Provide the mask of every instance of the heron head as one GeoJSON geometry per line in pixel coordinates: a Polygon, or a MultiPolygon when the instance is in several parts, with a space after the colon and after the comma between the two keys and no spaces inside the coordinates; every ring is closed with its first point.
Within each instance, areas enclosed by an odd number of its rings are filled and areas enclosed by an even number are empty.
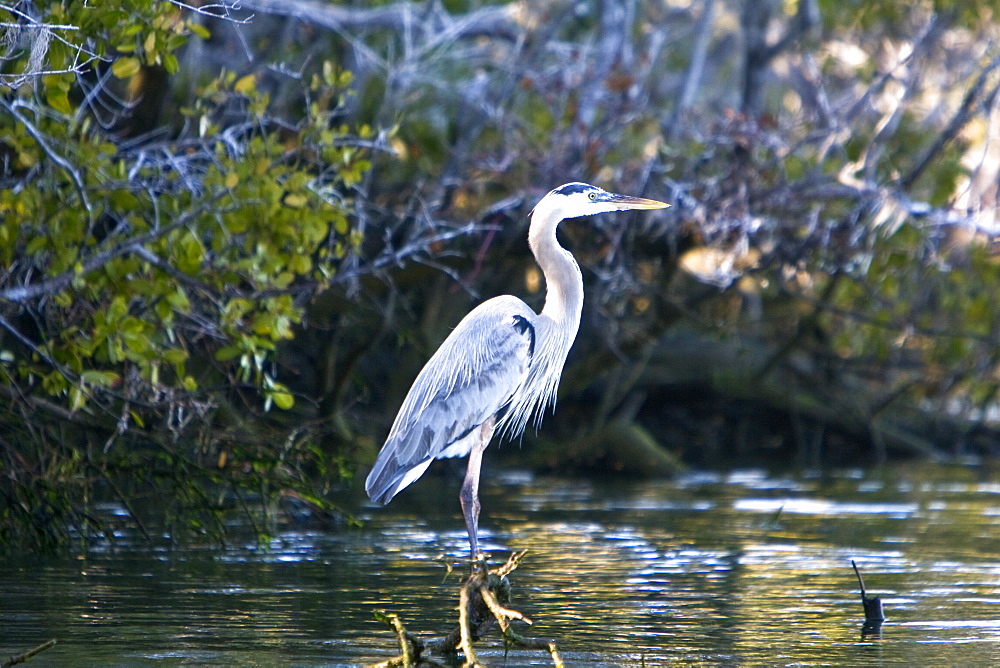
{"type": "Polygon", "coordinates": [[[562,219],[594,215],[606,212],[635,209],[652,209],[667,208],[668,204],[654,200],[612,193],[595,186],[583,183],[575,182],[560,186],[551,191],[539,204],[545,202],[553,207],[562,219]]]}

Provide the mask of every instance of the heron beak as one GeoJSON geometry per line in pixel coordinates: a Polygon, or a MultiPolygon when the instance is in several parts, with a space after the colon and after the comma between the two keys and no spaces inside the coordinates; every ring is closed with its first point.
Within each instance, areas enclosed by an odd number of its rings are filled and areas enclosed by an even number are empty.
{"type": "Polygon", "coordinates": [[[654,200],[638,197],[609,193],[607,199],[608,202],[616,206],[619,210],[640,209],[657,209],[666,208],[670,206],[669,204],[654,200]]]}

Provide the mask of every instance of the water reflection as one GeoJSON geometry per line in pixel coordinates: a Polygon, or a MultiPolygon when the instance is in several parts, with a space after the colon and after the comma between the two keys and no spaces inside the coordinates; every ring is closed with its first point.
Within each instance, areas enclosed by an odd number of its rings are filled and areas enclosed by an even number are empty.
{"type": "MultiPolygon", "coordinates": [[[[500,559],[511,549],[531,550],[514,577],[516,606],[535,621],[530,635],[557,639],[570,665],[659,665],[681,663],[794,665],[963,664],[993,665],[1000,662],[1000,531],[1000,483],[968,470],[933,468],[874,476],[858,471],[795,478],[769,476],[761,471],[688,475],[676,481],[595,483],[508,473],[483,486],[482,544],[500,559]],[[888,620],[879,633],[862,635],[863,613],[851,559],[863,573],[870,594],[882,597],[888,620]]],[[[382,660],[395,654],[394,637],[373,619],[375,609],[397,612],[413,633],[444,634],[455,614],[458,576],[448,576],[444,562],[464,556],[468,546],[451,481],[428,481],[386,509],[364,509],[365,528],[339,531],[285,531],[264,550],[252,543],[230,549],[149,547],[125,537],[119,546],[102,546],[81,560],[6,560],[0,575],[0,654],[15,654],[55,636],[61,642],[43,658],[54,664],[129,665],[167,661],[186,664],[297,665],[357,664],[382,660]]],[[[501,647],[485,645],[481,658],[499,665],[548,665],[545,655],[521,652],[504,659],[501,647]]]]}

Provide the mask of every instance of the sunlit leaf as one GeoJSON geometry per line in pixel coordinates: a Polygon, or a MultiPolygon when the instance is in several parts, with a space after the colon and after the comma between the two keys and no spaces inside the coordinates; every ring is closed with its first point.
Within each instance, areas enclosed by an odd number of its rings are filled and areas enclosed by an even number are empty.
{"type": "Polygon", "coordinates": [[[273,394],[274,404],[279,408],[283,410],[291,409],[294,405],[294,397],[288,392],[275,391],[273,394]]]}
{"type": "Polygon", "coordinates": [[[136,57],[128,56],[117,59],[112,66],[112,74],[120,79],[130,78],[139,72],[141,65],[140,60],[136,57]]]}
{"type": "Polygon", "coordinates": [[[118,382],[120,377],[117,373],[109,371],[88,370],[81,373],[81,379],[88,384],[96,386],[107,387],[111,386],[118,382]]]}
{"type": "Polygon", "coordinates": [[[187,24],[188,29],[200,39],[207,40],[211,38],[211,33],[209,29],[203,25],[195,21],[189,21],[187,24]]]}
{"type": "Polygon", "coordinates": [[[87,398],[86,394],[80,386],[74,386],[70,389],[69,398],[69,409],[74,412],[84,407],[86,403],[87,398]]]}
{"type": "Polygon", "coordinates": [[[285,197],[284,201],[285,205],[291,208],[302,208],[308,201],[305,195],[299,194],[290,194],[285,197]]]}
{"type": "Polygon", "coordinates": [[[242,77],[235,82],[234,87],[235,92],[247,95],[253,93],[256,87],[256,79],[255,75],[251,74],[242,77]]]}

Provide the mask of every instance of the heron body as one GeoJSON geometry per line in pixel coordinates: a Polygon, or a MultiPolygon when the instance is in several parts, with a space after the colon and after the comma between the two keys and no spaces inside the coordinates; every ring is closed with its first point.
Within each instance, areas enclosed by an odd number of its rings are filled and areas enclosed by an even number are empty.
{"type": "Polygon", "coordinates": [[[366,492],[374,502],[384,504],[422,475],[435,458],[470,457],[460,499],[469,535],[472,559],[479,559],[477,534],[479,510],[478,487],[482,454],[496,432],[515,439],[531,419],[538,425],[547,406],[554,406],[562,369],[579,327],[583,302],[583,276],[572,254],[559,245],[555,232],[561,220],[618,210],[664,208],[667,203],[615,194],[587,184],[570,182],[551,191],[533,209],[528,236],[529,244],[546,280],[546,297],[542,311],[538,314],[520,299],[506,294],[482,302],[459,323],[421,370],[404,400],[383,447],[366,482],[366,492]]]}

